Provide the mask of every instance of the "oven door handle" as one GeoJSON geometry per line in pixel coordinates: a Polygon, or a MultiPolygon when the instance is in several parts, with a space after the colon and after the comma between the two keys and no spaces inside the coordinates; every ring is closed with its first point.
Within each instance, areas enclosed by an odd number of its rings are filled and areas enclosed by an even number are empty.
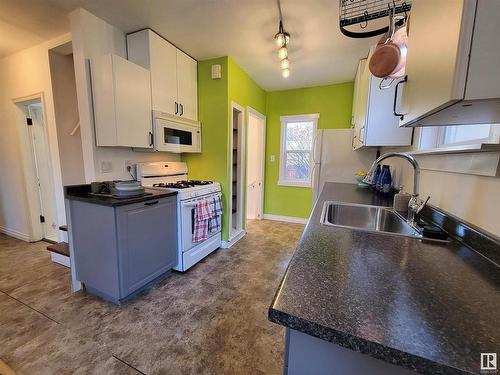
{"type": "Polygon", "coordinates": [[[196,206],[198,201],[204,200],[206,199],[218,197],[222,198],[222,194],[220,193],[216,194],[212,194],[202,198],[201,197],[197,199],[193,200],[192,200],[188,203],[182,203],[182,207],[187,208],[192,208],[196,206]],[[195,203],[190,203],[193,202],[195,203]]]}

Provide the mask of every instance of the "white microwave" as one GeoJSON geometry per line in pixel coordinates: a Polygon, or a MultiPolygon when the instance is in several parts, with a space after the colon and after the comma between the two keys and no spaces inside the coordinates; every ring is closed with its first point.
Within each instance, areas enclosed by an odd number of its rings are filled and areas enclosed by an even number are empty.
{"type": "Polygon", "coordinates": [[[154,112],[154,136],[155,150],[176,153],[194,153],[201,152],[201,127],[199,122],[182,119],[182,120],[160,112],[154,112]]]}

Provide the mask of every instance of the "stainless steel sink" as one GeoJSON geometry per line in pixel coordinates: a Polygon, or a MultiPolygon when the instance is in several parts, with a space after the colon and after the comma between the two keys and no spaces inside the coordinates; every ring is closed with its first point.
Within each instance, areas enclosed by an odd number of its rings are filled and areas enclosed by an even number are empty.
{"type": "Polygon", "coordinates": [[[394,235],[418,238],[422,238],[421,234],[415,229],[407,223],[405,219],[392,209],[383,207],[367,205],[343,203],[332,201],[326,201],[324,205],[321,217],[321,223],[325,225],[355,229],[364,231],[384,233],[394,235]]]}

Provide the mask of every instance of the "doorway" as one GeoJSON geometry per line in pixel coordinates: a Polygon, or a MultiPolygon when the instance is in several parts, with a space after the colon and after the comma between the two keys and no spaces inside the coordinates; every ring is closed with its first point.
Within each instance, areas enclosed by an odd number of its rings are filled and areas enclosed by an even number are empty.
{"type": "Polygon", "coordinates": [[[28,209],[31,231],[31,241],[37,241],[45,239],[53,242],[57,241],[57,232],[55,198],[47,137],[43,98],[39,96],[22,101],[16,101],[17,113],[17,124],[19,130],[23,160],[25,182],[28,201],[28,209]]]}
{"type": "Polygon", "coordinates": [[[246,178],[246,219],[263,219],[264,190],[265,152],[266,121],[266,117],[252,108],[247,106],[247,155],[246,178]]]}

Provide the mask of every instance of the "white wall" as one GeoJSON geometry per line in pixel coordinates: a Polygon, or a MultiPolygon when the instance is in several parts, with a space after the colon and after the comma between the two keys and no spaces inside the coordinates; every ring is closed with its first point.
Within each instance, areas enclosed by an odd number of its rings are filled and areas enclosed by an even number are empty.
{"type": "Polygon", "coordinates": [[[23,171],[21,152],[21,141],[16,124],[16,107],[13,103],[13,99],[31,96],[39,93],[43,94],[52,173],[55,189],[57,218],[58,224],[65,223],[63,193],[59,163],[59,156],[48,56],[48,50],[70,40],[69,34],[54,39],[4,58],[0,60],[0,149],[2,153],[0,160],[0,231],[26,240],[30,240],[31,228],[28,217],[27,193],[23,171]]]}
{"type": "MultiPolygon", "coordinates": [[[[420,195],[424,198],[431,196],[430,203],[467,221],[495,235],[500,236],[500,227],[498,220],[500,209],[500,178],[480,176],[469,174],[454,173],[442,171],[422,170],[420,177],[420,195]]],[[[402,181],[406,191],[411,192],[413,184],[413,175],[411,166],[404,161],[393,161],[389,163],[395,167],[397,181],[402,181]]],[[[413,149],[418,142],[418,133],[421,129],[416,129],[413,149]]],[[[467,154],[458,157],[466,164],[469,160],[467,154]]],[[[453,156],[453,163],[457,163],[457,156],[453,156]]],[[[445,155],[440,155],[439,158],[451,158],[445,155]]],[[[427,156],[420,156],[417,160],[421,160],[427,156]]],[[[399,148],[398,152],[408,150],[399,148]]],[[[388,151],[384,149],[382,153],[388,151]]]]}
{"type": "Polygon", "coordinates": [[[87,182],[103,180],[124,179],[131,179],[125,168],[127,161],[139,162],[150,161],[180,161],[180,154],[136,152],[128,148],[95,147],[95,142],[90,85],[89,62],[92,58],[108,53],[113,53],[126,58],[126,38],[125,33],[85,10],[80,8],[70,14],[73,43],[73,54],[74,58],[82,141],[84,157],[85,177],[87,182]],[[111,173],[101,173],[101,164],[104,160],[111,162],[113,169],[111,173]]]}
{"type": "Polygon", "coordinates": [[[55,114],[56,119],[61,172],[63,185],[72,185],[85,183],[82,146],[80,131],[77,131],[74,135],[70,135],[79,120],[73,59],[72,54],[65,55],[53,51],[49,51],[49,57],[55,114]]]}

